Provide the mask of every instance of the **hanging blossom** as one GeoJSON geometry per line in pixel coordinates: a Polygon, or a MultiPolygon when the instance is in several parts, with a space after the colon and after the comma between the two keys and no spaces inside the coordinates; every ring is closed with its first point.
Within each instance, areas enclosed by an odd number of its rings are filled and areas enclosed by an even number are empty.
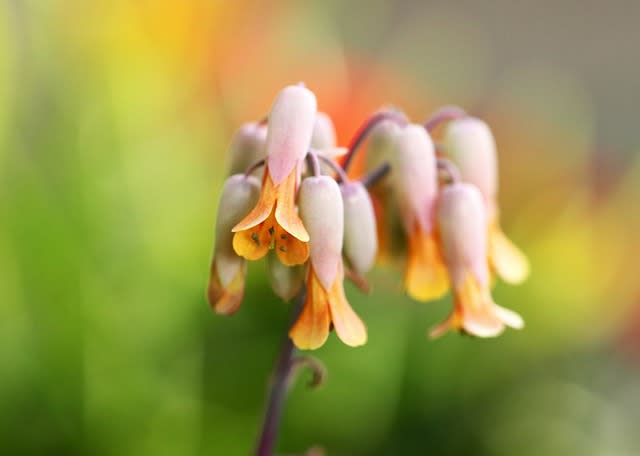
{"type": "Polygon", "coordinates": [[[526,259],[504,236],[498,222],[495,142],[486,124],[456,108],[443,108],[425,125],[413,124],[396,108],[376,112],[359,129],[347,149],[337,148],[335,130],[330,116],[317,111],[315,95],[301,84],[284,88],[277,97],[265,121],[247,123],[237,131],[231,146],[230,176],[225,184],[219,206],[208,294],[210,304],[217,313],[230,314],[238,310],[242,300],[247,261],[267,257],[268,275],[274,293],[286,302],[303,293],[302,307],[288,334],[297,348],[316,349],[324,344],[333,328],[341,341],[350,346],[363,345],[367,339],[366,327],[347,301],[344,289],[345,277],[364,289],[368,288],[364,276],[372,267],[379,252],[380,215],[389,203],[397,207],[407,241],[407,258],[403,283],[410,297],[424,302],[442,297],[451,286],[455,305],[449,318],[430,332],[433,337],[453,329],[481,337],[498,336],[505,327],[522,328],[523,320],[517,313],[497,305],[491,297],[491,270],[510,283],[522,281],[529,271],[526,259]],[[360,180],[350,180],[347,171],[359,146],[370,135],[365,161],[370,172],[360,180]],[[429,131],[442,122],[448,122],[441,147],[451,161],[439,157],[429,131]],[[367,187],[375,185],[381,197],[374,206],[367,187]],[[336,161],[346,150],[341,167],[336,161]]]}
{"type": "Polygon", "coordinates": [[[360,279],[374,264],[377,248],[376,226],[371,201],[363,183],[349,180],[343,173],[339,185],[334,175],[341,172],[334,159],[346,150],[336,147],[335,129],[329,116],[316,110],[316,101],[313,93],[301,85],[287,87],[281,91],[265,121],[246,123],[236,134],[230,147],[231,159],[230,172],[237,172],[244,167],[244,173],[229,176],[222,194],[216,224],[216,239],[211,268],[208,296],[210,304],[217,313],[230,314],[238,310],[243,294],[247,260],[257,260],[266,256],[270,283],[275,294],[287,302],[297,295],[304,286],[306,291],[303,309],[291,329],[290,336],[298,348],[313,349],[323,346],[332,328],[344,343],[353,346],[365,344],[367,336],[365,325],[352,309],[346,298],[343,284],[345,273],[360,279]],[[262,184],[256,177],[262,168],[262,184]]]}
{"type": "Polygon", "coordinates": [[[463,181],[472,184],[480,191],[487,214],[488,244],[488,258],[491,268],[505,281],[514,284],[518,284],[524,281],[529,273],[529,265],[526,257],[504,234],[499,223],[499,211],[497,199],[498,187],[498,167],[495,140],[488,125],[483,121],[474,117],[466,116],[451,121],[446,128],[443,140],[443,145],[445,153],[457,166],[463,181]]]}
{"type": "Polygon", "coordinates": [[[481,194],[476,187],[465,183],[455,183],[444,188],[439,197],[437,219],[441,235],[442,251],[448,269],[454,296],[454,310],[449,318],[431,331],[431,337],[437,337],[449,329],[457,329],[478,337],[491,337],[500,334],[506,325],[518,329],[523,327],[524,323],[519,315],[494,303],[490,291],[490,284],[487,264],[486,213],[481,194]]]}
{"type": "Polygon", "coordinates": [[[342,257],[344,226],[344,212],[341,192],[335,180],[327,176],[313,176],[305,179],[301,186],[299,199],[300,213],[310,233],[310,262],[307,274],[307,293],[302,312],[289,333],[295,345],[304,349],[314,349],[323,345],[327,338],[332,323],[339,338],[346,344],[352,346],[362,345],[366,342],[367,336],[364,324],[354,312],[346,299],[343,286],[344,272],[342,257]]]}
{"type": "Polygon", "coordinates": [[[435,220],[435,208],[438,195],[438,179],[434,144],[423,125],[411,124],[399,130],[395,137],[394,146],[391,150],[394,155],[391,159],[394,167],[393,183],[407,240],[407,260],[405,276],[405,287],[408,294],[416,300],[425,301],[438,298],[445,294],[448,288],[448,277],[439,251],[435,220]]]}
{"type": "Polygon", "coordinates": [[[273,246],[280,261],[287,265],[303,264],[309,256],[308,244],[309,235],[296,210],[295,203],[296,188],[299,182],[302,162],[307,153],[311,140],[316,114],[316,98],[312,92],[301,86],[289,86],[281,91],[276,99],[269,115],[266,143],[266,163],[262,187],[259,200],[251,212],[234,227],[233,247],[238,254],[249,260],[256,260],[265,256],[269,250],[273,246]]]}

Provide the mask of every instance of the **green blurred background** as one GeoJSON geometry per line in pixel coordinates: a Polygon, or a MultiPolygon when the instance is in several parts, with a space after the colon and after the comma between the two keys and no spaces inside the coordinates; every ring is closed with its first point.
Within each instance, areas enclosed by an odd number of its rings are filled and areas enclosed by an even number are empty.
{"type": "Polygon", "coordinates": [[[204,299],[216,207],[225,171],[225,154],[232,134],[244,121],[263,117],[280,87],[303,79],[318,96],[320,109],[334,115],[342,145],[368,113],[388,102],[402,106],[418,122],[442,104],[458,104],[487,119],[494,126],[500,155],[502,219],[505,230],[529,255],[534,273],[523,287],[496,286],[495,300],[522,313],[528,328],[490,341],[453,335],[429,342],[425,331],[449,312],[451,301],[420,305],[402,296],[399,264],[380,265],[370,276],[374,293],[369,297],[348,286],[350,302],[369,325],[370,343],[352,350],[332,338],[316,355],[326,363],[330,378],[319,391],[307,391],[304,374],[292,389],[283,419],[279,453],[294,454],[319,444],[331,455],[633,455],[640,454],[640,289],[637,279],[640,177],[637,103],[640,81],[637,51],[640,3],[627,1],[516,2],[331,1],[7,0],[0,4],[0,453],[8,455],[249,455],[256,441],[269,374],[288,321],[288,306],[270,297],[263,262],[251,265],[245,304],[231,319],[213,315],[204,299]]]}

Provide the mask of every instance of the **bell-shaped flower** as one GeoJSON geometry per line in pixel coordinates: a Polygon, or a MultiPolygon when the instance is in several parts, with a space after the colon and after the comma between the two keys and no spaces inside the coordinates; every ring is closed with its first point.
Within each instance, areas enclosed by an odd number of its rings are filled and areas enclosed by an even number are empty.
{"type": "Polygon", "coordinates": [[[305,267],[302,265],[288,266],[279,261],[275,252],[271,251],[267,256],[267,268],[269,280],[274,294],[284,301],[288,301],[294,298],[302,288],[304,281],[305,267]]]}
{"type": "Polygon", "coordinates": [[[439,198],[437,216],[443,256],[447,267],[454,295],[454,309],[449,318],[431,331],[431,336],[436,337],[451,329],[457,329],[479,337],[491,337],[499,335],[505,327],[522,328],[524,323],[521,317],[514,312],[495,304],[490,293],[490,281],[487,263],[487,245],[486,212],[480,191],[473,185],[466,183],[456,183],[445,187],[442,191],[439,198]]]}
{"type": "Polygon", "coordinates": [[[309,149],[316,113],[316,98],[312,92],[301,86],[288,86],[279,93],[269,115],[266,145],[266,166],[259,200],[253,210],[232,229],[235,233],[233,245],[236,252],[247,259],[255,260],[263,257],[273,245],[280,261],[287,265],[303,264],[309,256],[308,242],[309,235],[296,210],[295,200],[302,162],[309,149]]]}
{"type": "Polygon", "coordinates": [[[231,229],[257,202],[260,190],[260,182],[256,177],[240,174],[229,177],[225,183],[219,203],[215,231],[215,243],[211,265],[207,294],[210,305],[219,314],[233,314],[239,307],[243,297],[246,272],[246,260],[235,253],[232,244],[233,235],[231,229]]]}
{"type": "Polygon", "coordinates": [[[332,323],[339,338],[347,345],[356,346],[364,344],[367,338],[365,325],[352,309],[346,298],[343,285],[344,273],[342,258],[344,219],[343,218],[343,202],[338,184],[329,176],[318,176],[304,179],[301,185],[299,197],[300,214],[310,234],[310,262],[307,272],[307,293],[302,311],[288,334],[297,347],[303,349],[314,349],[323,345],[327,338],[332,323]]]}
{"type": "Polygon", "coordinates": [[[529,273],[529,266],[526,256],[505,236],[500,227],[497,197],[498,189],[498,176],[497,157],[495,141],[491,131],[485,121],[472,117],[464,117],[452,121],[448,124],[444,134],[443,143],[446,153],[459,169],[462,180],[476,186],[481,191],[487,214],[488,238],[488,259],[492,269],[503,279],[510,283],[519,283],[525,280],[529,273]]]}
{"type": "Polygon", "coordinates": [[[435,206],[438,193],[438,180],[434,145],[429,135],[421,125],[411,124],[401,130],[396,137],[394,158],[391,175],[408,243],[407,250],[407,263],[405,275],[405,286],[409,295],[415,299],[425,301],[442,296],[448,289],[447,274],[439,251],[435,219],[435,206]]]}
{"type": "Polygon", "coordinates": [[[352,270],[359,274],[364,274],[371,269],[375,261],[378,247],[375,215],[371,199],[364,185],[360,182],[345,182],[340,186],[343,198],[344,212],[344,256],[352,270]]]}
{"type": "MultiPolygon", "coordinates": [[[[390,179],[382,179],[370,188],[376,221],[378,244],[378,259],[383,262],[390,259],[392,247],[391,237],[391,227],[394,223],[396,213],[390,185],[390,179]]],[[[394,119],[385,119],[376,124],[371,130],[366,143],[364,167],[364,171],[371,172],[381,166],[386,162],[391,164],[394,153],[395,139],[401,128],[394,119]]]]}
{"type": "Polygon", "coordinates": [[[319,150],[328,149],[336,147],[336,131],[332,120],[325,112],[317,112],[312,133],[311,146],[314,149],[319,150]]]}
{"type": "Polygon", "coordinates": [[[372,171],[384,163],[391,160],[395,152],[396,138],[403,128],[394,119],[385,119],[376,124],[372,129],[367,140],[365,171],[372,171]]]}
{"type": "Polygon", "coordinates": [[[265,147],[267,132],[267,128],[266,124],[255,122],[251,122],[245,124],[237,131],[232,140],[229,153],[230,158],[228,175],[243,173],[252,165],[265,158],[265,147]]]}

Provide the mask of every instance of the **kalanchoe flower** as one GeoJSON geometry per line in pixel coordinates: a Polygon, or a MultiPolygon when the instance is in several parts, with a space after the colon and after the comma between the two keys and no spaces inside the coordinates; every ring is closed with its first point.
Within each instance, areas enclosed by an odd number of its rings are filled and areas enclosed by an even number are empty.
{"type": "Polygon", "coordinates": [[[338,336],[346,345],[357,346],[364,344],[367,338],[365,325],[351,308],[345,296],[343,284],[344,272],[342,261],[343,233],[344,226],[342,197],[338,185],[330,176],[318,176],[304,179],[301,185],[299,197],[300,214],[310,234],[310,262],[307,273],[307,292],[303,309],[289,334],[295,345],[302,349],[314,349],[323,345],[328,336],[331,322],[338,336]]]}
{"type": "Polygon", "coordinates": [[[344,255],[350,267],[358,274],[363,274],[369,271],[375,262],[377,251],[377,235],[375,215],[371,199],[364,185],[359,182],[347,182],[340,186],[343,198],[344,210],[344,255]]]}
{"type": "Polygon", "coordinates": [[[308,245],[309,235],[296,210],[295,204],[296,188],[299,180],[301,164],[309,148],[316,115],[316,98],[312,92],[301,86],[288,86],[280,92],[275,101],[269,116],[266,144],[267,160],[260,199],[251,212],[232,229],[235,233],[233,244],[235,251],[240,255],[250,260],[255,260],[263,257],[273,245],[280,260],[287,265],[303,264],[309,256],[308,245]]]}
{"type": "Polygon", "coordinates": [[[522,252],[505,236],[500,227],[498,205],[497,201],[498,181],[497,158],[495,140],[487,124],[481,120],[473,117],[464,117],[450,122],[447,126],[443,140],[446,152],[453,162],[458,166],[463,181],[473,184],[479,189],[482,195],[487,213],[488,233],[488,257],[491,267],[501,278],[510,283],[519,283],[525,280],[529,272],[528,261],[522,252]]]}
{"type": "Polygon", "coordinates": [[[318,112],[315,119],[311,142],[311,147],[317,150],[329,149],[336,147],[336,134],[334,125],[330,117],[326,113],[318,112]]]}
{"type": "Polygon", "coordinates": [[[240,174],[231,176],[225,183],[219,204],[215,230],[215,242],[207,294],[209,303],[216,312],[222,314],[232,314],[237,310],[241,303],[244,292],[244,286],[246,271],[246,261],[235,253],[232,246],[232,236],[231,229],[258,200],[260,189],[259,180],[252,176],[246,176],[240,174]]]}
{"type": "Polygon", "coordinates": [[[438,298],[447,291],[448,283],[446,271],[439,251],[434,213],[438,189],[437,171],[434,145],[429,135],[421,125],[411,124],[400,131],[396,137],[396,151],[391,175],[393,180],[403,224],[408,241],[405,286],[409,295],[415,299],[422,301],[438,298]]]}
{"type": "Polygon", "coordinates": [[[443,252],[454,294],[454,310],[449,318],[431,331],[431,336],[436,337],[451,329],[457,329],[478,337],[490,337],[499,335],[504,329],[505,325],[515,328],[522,328],[524,324],[522,319],[518,314],[495,304],[491,296],[486,247],[487,246],[486,213],[481,194],[475,186],[465,183],[458,183],[445,187],[440,194],[437,217],[443,252]]]}
{"type": "Polygon", "coordinates": [[[303,265],[289,266],[282,264],[277,257],[276,253],[272,251],[267,256],[267,267],[270,283],[274,294],[284,301],[288,301],[296,296],[303,286],[305,269],[303,265]]]}
{"type": "Polygon", "coordinates": [[[366,162],[365,167],[366,171],[371,171],[386,162],[392,159],[395,152],[395,144],[396,138],[402,129],[394,119],[387,119],[381,121],[373,127],[367,141],[366,156],[366,162]]]}
{"type": "Polygon", "coordinates": [[[265,158],[265,145],[267,133],[267,128],[266,124],[255,122],[251,122],[245,124],[237,131],[232,140],[229,153],[230,157],[229,170],[228,174],[231,175],[245,172],[253,164],[265,158]]]}

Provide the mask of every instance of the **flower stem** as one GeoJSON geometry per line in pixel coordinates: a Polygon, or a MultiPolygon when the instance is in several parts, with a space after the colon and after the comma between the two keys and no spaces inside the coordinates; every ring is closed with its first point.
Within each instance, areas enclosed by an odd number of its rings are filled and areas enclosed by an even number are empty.
{"type": "MultiPolygon", "coordinates": [[[[296,350],[289,336],[287,335],[281,347],[279,356],[277,360],[271,382],[266,410],[258,445],[256,452],[256,456],[272,456],[276,445],[281,415],[286,395],[291,371],[294,365],[294,361],[296,350]]],[[[305,290],[303,289],[296,298],[293,314],[293,320],[294,322],[303,306],[305,298],[305,290]]]]}
{"type": "Polygon", "coordinates": [[[458,119],[467,116],[467,114],[463,109],[456,106],[446,106],[441,108],[434,113],[432,115],[424,124],[424,128],[430,133],[441,124],[448,121],[458,119]]]}
{"type": "Polygon", "coordinates": [[[348,147],[348,150],[345,156],[342,168],[346,171],[349,169],[356,152],[361,144],[376,125],[385,120],[391,120],[402,126],[406,125],[407,120],[405,115],[399,111],[389,110],[384,110],[374,114],[365,121],[355,133],[348,147]]]}

